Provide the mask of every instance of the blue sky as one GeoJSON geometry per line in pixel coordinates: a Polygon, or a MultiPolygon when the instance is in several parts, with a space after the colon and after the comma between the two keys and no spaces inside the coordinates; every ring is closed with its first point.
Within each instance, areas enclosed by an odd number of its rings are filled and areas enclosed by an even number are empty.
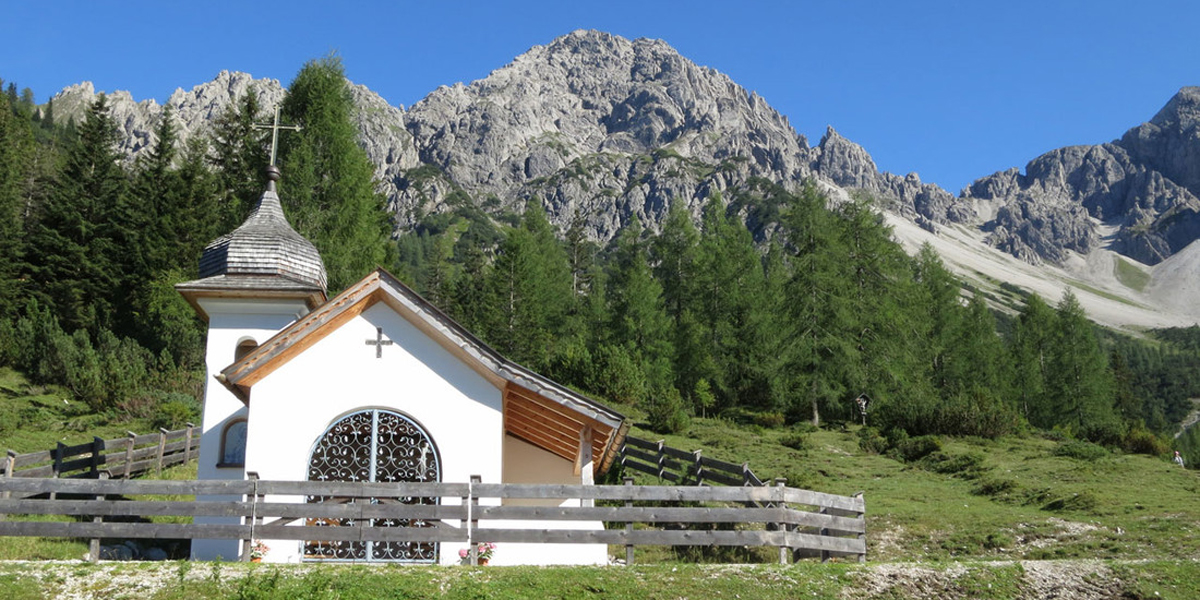
{"type": "Polygon", "coordinates": [[[918,2],[883,1],[773,2],[749,0],[718,2],[592,1],[522,2],[485,1],[291,2],[160,2],[8,2],[0,26],[0,79],[33,89],[40,103],[64,86],[87,80],[103,91],[129,90],[136,99],[166,99],[178,86],[187,89],[211,79],[221,70],[238,70],[288,83],[306,60],[337,51],[352,81],[366,85],[394,104],[411,105],[439,85],[477,80],[532,47],[579,28],[597,29],[630,38],[645,37],[664,39],[689,59],[723,72],[748,89],[758,92],[815,145],[828,124],[865,147],[882,169],[903,175],[911,171],[954,192],[976,178],[1025,163],[1041,153],[1060,146],[1106,142],[1150,118],[1183,86],[1200,85],[1200,3],[1181,1],[1094,1],[918,2]]]}

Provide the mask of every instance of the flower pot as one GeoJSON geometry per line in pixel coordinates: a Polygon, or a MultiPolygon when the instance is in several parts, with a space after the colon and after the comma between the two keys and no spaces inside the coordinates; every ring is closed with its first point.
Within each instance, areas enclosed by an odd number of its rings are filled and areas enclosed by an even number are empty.
{"type": "Polygon", "coordinates": [[[482,558],[478,559],[478,565],[481,566],[487,566],[489,562],[489,559],[485,558],[482,558]]]}
{"type": "Polygon", "coordinates": [[[255,563],[261,563],[262,561],[262,557],[251,557],[250,562],[255,563]]]}

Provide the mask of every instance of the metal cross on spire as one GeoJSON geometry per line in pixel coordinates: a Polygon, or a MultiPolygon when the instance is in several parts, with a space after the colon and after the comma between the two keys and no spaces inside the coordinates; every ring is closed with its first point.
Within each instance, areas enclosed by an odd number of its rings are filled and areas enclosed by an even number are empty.
{"type": "Polygon", "coordinates": [[[257,129],[272,129],[272,139],[270,149],[270,159],[269,166],[276,166],[276,161],[278,142],[278,134],[281,129],[288,130],[298,131],[302,129],[300,125],[280,125],[280,107],[276,105],[274,113],[274,120],[273,124],[254,124],[253,127],[257,129]]]}

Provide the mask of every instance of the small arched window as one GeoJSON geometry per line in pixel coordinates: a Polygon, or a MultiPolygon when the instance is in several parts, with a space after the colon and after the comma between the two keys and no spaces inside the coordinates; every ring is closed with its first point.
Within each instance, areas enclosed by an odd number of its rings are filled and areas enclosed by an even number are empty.
{"type": "Polygon", "coordinates": [[[252,339],[246,339],[239,342],[235,350],[235,355],[234,360],[236,361],[240,360],[258,347],[258,343],[252,339]]]}
{"type": "Polygon", "coordinates": [[[237,419],[227,424],[222,433],[221,446],[221,458],[218,467],[240,467],[244,465],[246,443],[247,425],[246,419],[237,419]]]}

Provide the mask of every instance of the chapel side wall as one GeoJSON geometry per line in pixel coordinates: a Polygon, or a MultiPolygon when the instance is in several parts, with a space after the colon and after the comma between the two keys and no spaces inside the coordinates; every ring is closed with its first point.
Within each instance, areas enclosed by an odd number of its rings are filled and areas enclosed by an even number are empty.
{"type": "MultiPolygon", "coordinates": [[[[256,301],[206,298],[199,300],[209,317],[205,359],[206,363],[205,391],[201,420],[200,445],[198,457],[197,478],[203,480],[239,480],[244,478],[244,469],[240,467],[217,467],[222,461],[222,434],[227,424],[234,420],[248,416],[246,406],[224,386],[216,382],[213,377],[235,361],[237,344],[249,338],[260,344],[307,311],[306,305],[301,301],[256,301]]],[[[195,560],[236,560],[241,552],[238,540],[193,540],[191,557],[195,560]]],[[[236,518],[208,517],[195,517],[197,524],[237,524],[241,521],[236,518]]],[[[199,501],[238,501],[240,496],[200,496],[199,501]]]]}
{"type": "MultiPolygon", "coordinates": [[[[591,483],[590,478],[574,474],[574,462],[508,434],[504,440],[504,463],[503,483],[532,483],[578,485],[591,483]]],[[[607,546],[603,544],[544,544],[506,543],[498,546],[490,563],[498,566],[515,565],[602,565],[608,562],[607,546]]],[[[506,521],[482,522],[481,527],[490,528],[568,529],[573,530],[603,530],[605,525],[599,521],[506,521]]],[[[581,506],[578,499],[559,500],[547,499],[505,499],[502,504],[514,506],[581,506]]]]}
{"type": "MultiPolygon", "coordinates": [[[[312,448],[329,426],[347,414],[364,409],[388,409],[409,416],[425,429],[438,449],[443,482],[467,482],[471,475],[480,475],[485,483],[502,481],[503,428],[501,391],[386,305],[370,307],[254,385],[249,412],[246,470],[257,472],[263,480],[305,480],[312,448]],[[384,338],[394,343],[383,347],[381,357],[376,359],[376,348],[365,341],[376,339],[376,327],[383,327],[384,338]]],[[[265,560],[275,562],[298,562],[302,557],[301,541],[266,541],[271,548],[265,560]]],[[[457,564],[457,544],[441,544],[440,563],[457,564]]],[[[304,501],[301,497],[269,497],[266,501],[304,501]]]]}

